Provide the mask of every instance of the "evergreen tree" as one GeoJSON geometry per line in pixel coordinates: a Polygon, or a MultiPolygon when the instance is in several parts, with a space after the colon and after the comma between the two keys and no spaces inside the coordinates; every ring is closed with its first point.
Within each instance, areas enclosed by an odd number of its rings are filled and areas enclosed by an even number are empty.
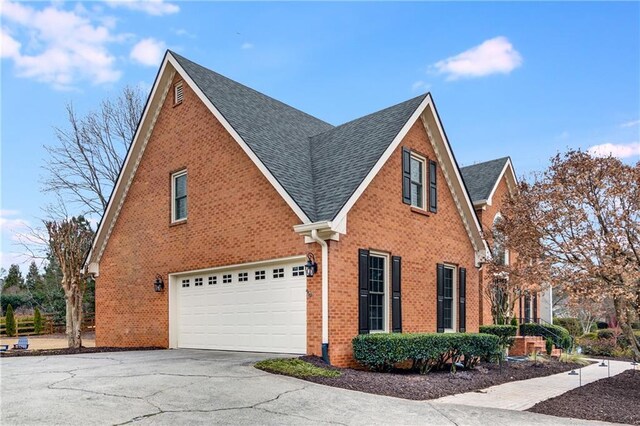
{"type": "Polygon", "coordinates": [[[34,311],[34,330],[35,334],[41,334],[43,330],[44,326],[44,322],[39,309],[36,307],[34,311]]]}
{"type": "Polygon", "coordinates": [[[7,308],[5,320],[5,331],[7,336],[11,337],[16,335],[16,323],[14,315],[13,307],[9,304],[7,308]]]}
{"type": "Polygon", "coordinates": [[[24,288],[24,280],[22,274],[18,265],[16,264],[12,264],[9,269],[7,275],[4,280],[4,288],[7,288],[16,286],[19,288],[24,288]]]}
{"type": "Polygon", "coordinates": [[[36,261],[32,261],[29,267],[29,269],[25,279],[25,283],[26,287],[29,291],[34,291],[42,286],[42,282],[43,278],[35,262],[36,261]]]}
{"type": "Polygon", "coordinates": [[[59,322],[64,321],[66,313],[66,308],[64,292],[61,286],[62,274],[58,263],[54,256],[49,252],[47,255],[47,261],[42,278],[41,286],[34,291],[34,296],[38,304],[45,313],[54,313],[54,321],[59,322]]]}

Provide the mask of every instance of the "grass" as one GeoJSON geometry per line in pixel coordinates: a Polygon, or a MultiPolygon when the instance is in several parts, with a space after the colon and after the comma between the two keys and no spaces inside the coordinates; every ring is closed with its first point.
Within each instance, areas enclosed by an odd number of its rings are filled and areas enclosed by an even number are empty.
{"type": "Polygon", "coordinates": [[[279,358],[277,359],[270,359],[261,361],[255,364],[256,368],[272,373],[301,378],[314,377],[337,377],[341,374],[339,371],[322,368],[296,358],[288,359],[279,358]]]}
{"type": "Polygon", "coordinates": [[[560,359],[561,362],[566,362],[579,364],[585,366],[591,364],[591,361],[588,360],[583,356],[579,354],[575,353],[568,354],[567,352],[563,353],[560,359]]]}

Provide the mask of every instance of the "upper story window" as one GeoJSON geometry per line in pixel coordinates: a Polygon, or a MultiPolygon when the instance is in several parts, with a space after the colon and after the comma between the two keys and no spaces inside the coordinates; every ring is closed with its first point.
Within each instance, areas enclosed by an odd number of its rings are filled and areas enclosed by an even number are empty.
{"type": "Polygon", "coordinates": [[[410,161],[411,191],[411,205],[421,209],[425,209],[425,189],[424,185],[425,167],[425,160],[412,152],[410,161]]]}
{"type": "Polygon", "coordinates": [[[180,104],[182,103],[184,99],[184,95],[183,82],[181,81],[174,85],[174,103],[175,105],[180,104]]]}
{"type": "Polygon", "coordinates": [[[172,175],[172,222],[186,220],[187,216],[187,171],[183,170],[172,175]]]}

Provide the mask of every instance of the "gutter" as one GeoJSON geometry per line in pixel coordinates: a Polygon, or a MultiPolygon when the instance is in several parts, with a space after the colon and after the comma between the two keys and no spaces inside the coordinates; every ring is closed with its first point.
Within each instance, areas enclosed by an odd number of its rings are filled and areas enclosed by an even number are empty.
{"type": "Polygon", "coordinates": [[[322,256],[321,260],[322,288],[321,294],[322,320],[322,357],[325,362],[329,363],[329,346],[328,323],[328,283],[329,279],[328,268],[328,264],[329,260],[328,255],[328,246],[327,242],[318,236],[318,230],[312,228],[310,238],[316,242],[321,246],[321,252],[322,256]]]}

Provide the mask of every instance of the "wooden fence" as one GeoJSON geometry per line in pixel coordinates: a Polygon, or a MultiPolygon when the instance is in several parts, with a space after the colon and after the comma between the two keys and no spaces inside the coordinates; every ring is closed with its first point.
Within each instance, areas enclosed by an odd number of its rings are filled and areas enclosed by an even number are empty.
{"type": "MultiPolygon", "coordinates": [[[[43,314],[43,328],[42,332],[37,334],[41,334],[66,333],[66,322],[64,319],[56,321],[53,314],[43,314]]],[[[34,320],[32,316],[16,316],[16,336],[25,336],[36,335],[34,328],[34,320]]],[[[95,331],[95,315],[91,313],[92,314],[85,314],[83,318],[82,331],[95,331]]],[[[0,336],[6,336],[5,317],[0,317],[0,336]]]]}

